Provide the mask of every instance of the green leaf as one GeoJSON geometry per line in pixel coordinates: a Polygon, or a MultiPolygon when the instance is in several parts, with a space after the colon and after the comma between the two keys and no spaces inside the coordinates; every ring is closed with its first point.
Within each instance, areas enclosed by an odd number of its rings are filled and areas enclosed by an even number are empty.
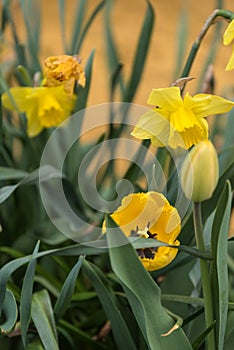
{"type": "Polygon", "coordinates": [[[61,318],[69,306],[75,288],[76,280],[80,270],[80,268],[83,262],[84,258],[85,257],[81,256],[78,261],[72,269],[68,276],[67,277],[55,305],[54,310],[55,319],[58,320],[61,318]]]}
{"type": "Polygon", "coordinates": [[[90,347],[87,349],[102,350],[107,350],[106,346],[96,341],[89,335],[85,332],[72,324],[62,319],[61,318],[60,323],[61,327],[59,325],[59,330],[60,330],[62,326],[63,330],[63,332],[65,331],[72,335],[72,339],[76,341],[77,344],[79,344],[79,342],[83,342],[87,343],[90,347]]]}
{"type": "Polygon", "coordinates": [[[1,324],[0,325],[0,332],[3,334],[7,334],[11,332],[16,323],[18,314],[18,311],[15,299],[13,293],[9,290],[7,288],[3,305],[3,311],[5,319],[5,321],[1,324]]]}
{"type": "Polygon", "coordinates": [[[75,54],[79,53],[75,51],[76,49],[77,38],[79,38],[81,31],[86,12],[87,1],[85,0],[80,0],[78,3],[77,9],[75,15],[75,17],[73,23],[74,25],[72,30],[72,34],[71,49],[70,48],[71,54],[75,54]]]}
{"type": "Polygon", "coordinates": [[[172,328],[174,323],[171,317],[165,311],[161,304],[161,293],[160,289],[150,275],[144,268],[132,246],[126,237],[116,225],[111,218],[107,218],[107,238],[109,245],[109,252],[111,264],[113,270],[119,279],[121,283],[141,331],[150,349],[155,349],[159,350],[167,349],[182,350],[191,349],[191,345],[183,332],[181,328],[167,336],[161,336],[172,328]]]}
{"type": "Polygon", "coordinates": [[[98,268],[94,265],[84,260],[83,267],[84,271],[87,276],[91,281],[96,291],[107,317],[111,324],[111,328],[117,345],[119,349],[134,350],[136,348],[126,324],[124,320],[113,299],[113,297],[108,289],[105,285],[107,282],[105,277],[98,268]]]}
{"type": "Polygon", "coordinates": [[[204,342],[207,336],[214,327],[215,325],[215,321],[206,329],[205,330],[205,331],[200,334],[198,338],[194,341],[192,345],[193,345],[193,349],[196,350],[202,349],[201,348],[201,346],[204,342]]]}
{"type": "Polygon", "coordinates": [[[16,184],[15,185],[11,185],[5,186],[0,189],[0,203],[3,203],[19,186],[37,184],[40,178],[40,182],[50,180],[48,179],[55,178],[61,178],[62,174],[58,170],[51,166],[46,166],[42,167],[23,177],[23,179],[16,184]]]}
{"type": "Polygon", "coordinates": [[[225,129],[225,134],[223,138],[224,142],[223,148],[225,149],[229,147],[231,145],[233,145],[234,141],[233,131],[234,115],[234,109],[232,109],[227,115],[227,123],[225,129]]]}
{"type": "Polygon", "coordinates": [[[39,246],[40,243],[38,242],[33,252],[31,261],[30,261],[24,277],[21,294],[20,307],[20,324],[22,340],[25,347],[26,345],[26,337],[28,328],[31,318],[31,303],[33,288],[33,284],[36,265],[36,261],[35,256],[38,252],[39,246]]]}
{"type": "Polygon", "coordinates": [[[59,17],[61,32],[61,37],[63,45],[64,51],[67,52],[66,35],[66,30],[65,19],[66,15],[65,10],[65,0],[58,0],[59,13],[59,17]]]}
{"type": "Polygon", "coordinates": [[[30,0],[20,0],[20,3],[26,29],[28,50],[31,60],[33,68],[34,73],[38,71],[41,71],[40,63],[38,57],[39,48],[40,40],[39,41],[40,25],[41,21],[40,20],[40,10],[39,3],[35,2],[33,2],[30,0]]]}
{"type": "Polygon", "coordinates": [[[31,311],[32,319],[38,332],[45,349],[46,350],[59,350],[57,339],[57,335],[56,330],[54,318],[53,311],[49,295],[46,290],[43,290],[34,294],[33,293],[32,304],[32,309],[31,311]]]}
{"type": "Polygon", "coordinates": [[[212,280],[214,300],[213,304],[214,306],[215,317],[217,321],[216,328],[216,334],[218,349],[223,349],[228,310],[228,269],[227,265],[228,249],[228,237],[230,218],[232,195],[230,183],[227,182],[219,199],[213,223],[211,240],[212,252],[214,260],[212,267],[212,280]]]}
{"type": "Polygon", "coordinates": [[[75,111],[79,111],[85,108],[87,103],[88,96],[90,88],[92,73],[93,61],[95,50],[92,50],[90,54],[85,67],[86,83],[85,87],[84,88],[80,87],[78,87],[78,97],[76,101],[75,111]]]}
{"type": "MultiPolygon", "coordinates": [[[[83,29],[79,37],[79,40],[73,43],[75,44],[73,54],[80,52],[81,48],[81,46],[88,31],[92,23],[105,4],[106,2],[106,0],[102,0],[95,8],[93,12],[92,12],[83,29]]],[[[75,38],[74,38],[74,39],[78,40],[75,38]]]]}
{"type": "Polygon", "coordinates": [[[26,256],[26,257],[19,258],[11,261],[2,267],[0,271],[0,316],[4,305],[4,300],[6,293],[6,287],[8,278],[10,277],[12,273],[20,267],[22,266],[30,260],[30,257],[26,256]]]}
{"type": "Polygon", "coordinates": [[[134,96],[141,78],[147,54],[149,47],[151,35],[154,23],[154,13],[153,8],[148,0],[147,1],[147,9],[142,28],[137,47],[136,52],[132,66],[132,70],[129,82],[128,82],[126,91],[125,92],[125,97],[124,102],[131,102],[134,96]]]}
{"type": "Polygon", "coordinates": [[[148,148],[149,148],[151,143],[150,140],[143,140],[141,143],[141,145],[138,150],[135,157],[134,158],[131,162],[131,163],[124,176],[122,177],[127,179],[131,182],[135,182],[142,171],[138,165],[136,164],[143,164],[145,158],[147,154],[148,148]]]}
{"type": "Polygon", "coordinates": [[[0,180],[6,180],[21,179],[28,175],[28,173],[22,170],[17,169],[13,168],[5,167],[0,167],[0,180]]]}

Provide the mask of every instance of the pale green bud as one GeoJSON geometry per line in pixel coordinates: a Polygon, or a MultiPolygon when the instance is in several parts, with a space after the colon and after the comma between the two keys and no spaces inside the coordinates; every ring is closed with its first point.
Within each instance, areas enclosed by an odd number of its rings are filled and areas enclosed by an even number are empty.
{"type": "Polygon", "coordinates": [[[219,175],[219,170],[217,153],[215,148],[210,140],[206,140],[193,147],[185,159],[181,169],[181,185],[184,192],[187,198],[195,202],[201,202],[210,198],[215,190],[218,181],[219,175]]]}

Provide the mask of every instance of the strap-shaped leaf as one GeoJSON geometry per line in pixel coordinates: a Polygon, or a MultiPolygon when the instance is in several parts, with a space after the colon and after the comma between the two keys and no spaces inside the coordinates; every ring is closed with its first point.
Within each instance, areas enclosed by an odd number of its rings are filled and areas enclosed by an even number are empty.
{"type": "Polygon", "coordinates": [[[147,8],[142,28],[138,43],[134,60],[132,67],[132,70],[129,82],[128,81],[127,88],[125,94],[125,102],[131,102],[134,96],[136,91],[142,75],[145,62],[149,47],[151,36],[152,31],[154,23],[154,13],[153,8],[149,1],[147,0],[147,8]]]}
{"type": "Polygon", "coordinates": [[[165,337],[161,335],[168,332],[173,326],[174,320],[166,313],[161,304],[161,293],[160,289],[143,266],[132,246],[124,235],[111,218],[107,218],[107,239],[110,247],[109,252],[112,269],[120,280],[138,324],[150,349],[155,349],[159,350],[167,349],[182,350],[191,349],[191,345],[183,332],[181,328],[169,335],[165,337]]]}
{"type": "Polygon", "coordinates": [[[111,328],[117,345],[119,349],[133,350],[137,349],[133,341],[127,326],[123,318],[114,301],[110,291],[106,286],[105,283],[106,278],[96,266],[84,260],[83,267],[84,271],[87,276],[91,281],[96,291],[102,305],[111,324],[111,328]]]}
{"type": "Polygon", "coordinates": [[[9,290],[7,288],[3,305],[3,311],[5,319],[5,321],[1,324],[0,325],[0,333],[4,334],[8,334],[13,328],[14,327],[17,320],[18,312],[17,306],[13,293],[9,290]]]}
{"type": "Polygon", "coordinates": [[[216,321],[217,347],[219,349],[223,349],[224,345],[224,340],[227,320],[228,308],[228,269],[227,265],[228,247],[228,235],[230,219],[231,206],[232,196],[230,183],[227,182],[220,197],[216,211],[213,224],[211,240],[212,252],[214,259],[212,266],[212,278],[214,301],[213,303],[216,321]]]}
{"type": "Polygon", "coordinates": [[[59,350],[57,339],[57,336],[53,311],[49,295],[46,290],[41,290],[43,291],[38,292],[33,295],[32,302],[32,308],[31,312],[32,318],[41,340],[44,346],[45,350],[59,350]]]}
{"type": "Polygon", "coordinates": [[[26,337],[28,328],[31,318],[31,303],[33,288],[33,284],[36,265],[36,261],[35,256],[38,252],[39,246],[39,242],[38,242],[33,252],[31,261],[30,261],[25,274],[21,293],[20,312],[20,324],[22,340],[25,347],[26,345],[26,337]]]}
{"type": "Polygon", "coordinates": [[[0,190],[0,203],[2,203],[19,187],[24,185],[28,185],[37,184],[40,178],[41,183],[42,181],[46,181],[54,177],[55,178],[61,178],[62,176],[60,172],[55,168],[51,166],[45,165],[47,166],[42,167],[23,177],[21,181],[14,185],[10,185],[2,187],[0,190]]]}
{"type": "Polygon", "coordinates": [[[28,175],[28,173],[22,170],[13,168],[5,167],[0,167],[0,180],[8,180],[17,179],[21,179],[28,175]]]}
{"type": "Polygon", "coordinates": [[[74,266],[67,277],[55,305],[54,310],[55,319],[58,320],[61,318],[67,309],[70,303],[72,296],[74,292],[76,281],[78,275],[82,264],[85,257],[81,256],[78,261],[74,266]]]}

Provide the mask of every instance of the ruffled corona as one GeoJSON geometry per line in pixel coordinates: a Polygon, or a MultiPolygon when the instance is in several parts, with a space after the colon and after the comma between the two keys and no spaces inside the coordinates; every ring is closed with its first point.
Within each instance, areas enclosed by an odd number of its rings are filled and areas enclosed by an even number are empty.
{"type": "MultiPolygon", "coordinates": [[[[145,238],[152,238],[171,245],[179,246],[180,242],[176,239],[180,232],[181,227],[180,225],[181,221],[177,209],[170,205],[166,198],[160,193],[151,191],[147,193],[138,193],[130,194],[123,198],[121,205],[111,216],[111,217],[121,229],[126,236],[131,236],[145,238]]],[[[178,249],[166,246],[164,247],[137,249],[137,252],[140,259],[145,268],[150,271],[156,270],[164,267],[170,263],[176,256],[178,249]]]]}
{"type": "Polygon", "coordinates": [[[197,144],[202,141],[208,139],[208,124],[204,117],[215,114],[221,114],[230,111],[234,105],[234,103],[218,96],[206,94],[198,94],[192,97],[187,93],[183,99],[181,96],[179,87],[167,87],[169,88],[153,89],[147,103],[156,107],[145,113],[139,120],[131,135],[140,139],[151,139],[153,146],[162,147],[168,146],[172,148],[180,147],[185,149],[189,149],[193,145],[197,144]]]}
{"type": "Polygon", "coordinates": [[[81,67],[79,56],[60,55],[62,56],[51,56],[47,58],[44,62],[44,68],[45,66],[44,72],[45,78],[44,85],[50,87],[58,86],[62,84],[66,93],[70,95],[74,92],[74,85],[76,81],[84,88],[86,82],[85,73],[82,66],[81,67]]]}

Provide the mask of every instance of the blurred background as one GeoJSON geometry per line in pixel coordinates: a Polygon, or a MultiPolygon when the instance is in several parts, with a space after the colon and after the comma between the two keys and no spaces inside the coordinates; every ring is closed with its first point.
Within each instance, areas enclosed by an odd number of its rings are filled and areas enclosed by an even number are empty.
{"type": "MultiPolygon", "coordinates": [[[[219,1],[215,0],[152,0],[151,3],[155,11],[156,16],[150,48],[143,74],[134,102],[145,105],[149,94],[152,88],[165,87],[179,77],[185,60],[194,41],[208,17],[215,9],[220,7],[234,11],[234,1],[230,0],[219,1]]],[[[113,4],[111,17],[113,33],[118,51],[119,59],[123,66],[123,73],[127,78],[130,73],[133,59],[146,8],[146,2],[142,0],[115,0],[113,4]]],[[[100,11],[88,32],[81,51],[77,54],[81,55],[84,66],[92,49],[95,49],[95,54],[91,87],[88,103],[92,105],[107,102],[109,98],[108,92],[109,88],[110,73],[107,67],[104,24],[104,11],[100,11]]],[[[199,78],[204,77],[203,67],[216,41],[219,41],[214,54],[215,94],[227,94],[228,88],[232,89],[234,78],[234,72],[225,72],[225,67],[231,53],[231,45],[224,47],[222,43],[222,35],[227,25],[224,21],[222,21],[219,35],[214,38],[214,32],[218,29],[216,25],[210,29],[202,44],[190,75],[196,78],[186,87],[191,93],[199,91],[199,78]]],[[[41,60],[50,55],[64,54],[57,0],[32,0],[32,5],[38,7],[38,15],[41,10],[41,60]]],[[[66,40],[70,40],[78,0],[70,0],[65,2],[65,16],[66,40]]],[[[18,32],[23,41],[25,31],[25,27],[19,7],[19,0],[12,0],[18,32]]],[[[86,16],[90,14],[100,1],[96,0],[87,0],[86,16]]],[[[9,56],[9,47],[5,48],[1,53],[3,61],[5,55],[9,56]]],[[[36,21],[35,14],[30,17],[32,22],[36,21]]]]}

